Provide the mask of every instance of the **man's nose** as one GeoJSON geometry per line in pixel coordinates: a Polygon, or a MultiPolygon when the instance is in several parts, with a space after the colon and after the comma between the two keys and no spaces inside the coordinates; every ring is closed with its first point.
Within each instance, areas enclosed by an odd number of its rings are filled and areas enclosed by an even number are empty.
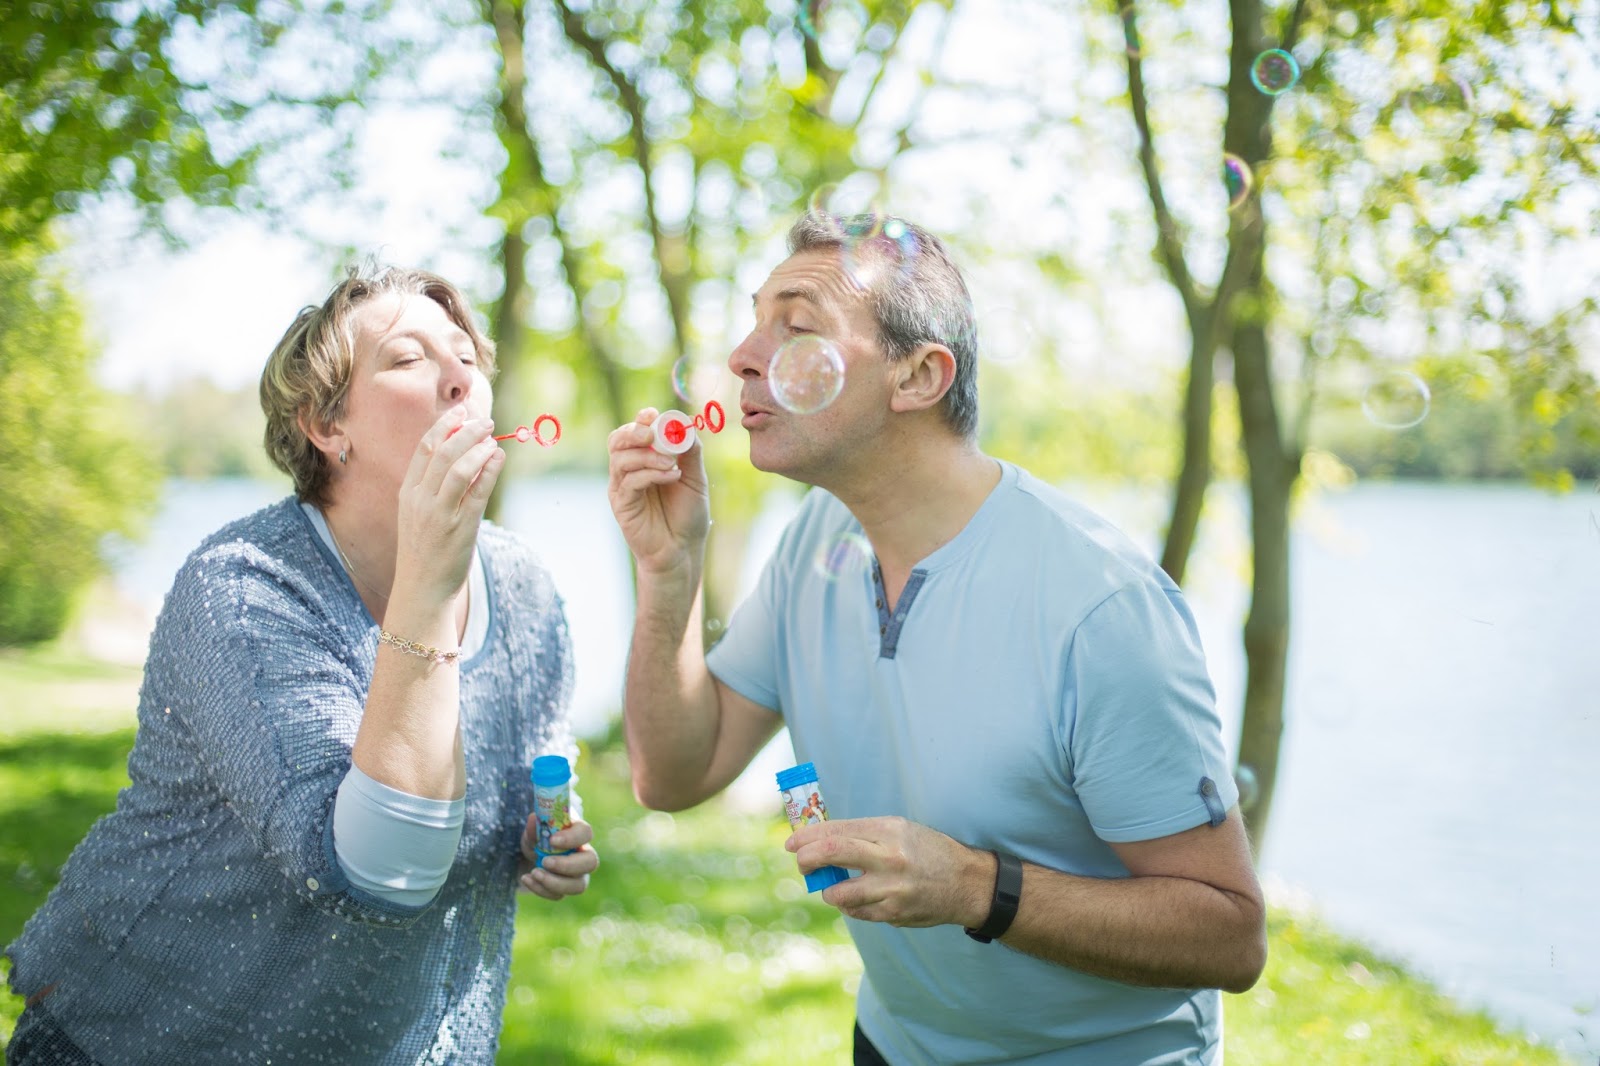
{"type": "Polygon", "coordinates": [[[758,378],[763,376],[771,359],[770,345],[763,343],[756,333],[751,333],[735,347],[730,356],[728,362],[730,369],[736,376],[758,378]]]}

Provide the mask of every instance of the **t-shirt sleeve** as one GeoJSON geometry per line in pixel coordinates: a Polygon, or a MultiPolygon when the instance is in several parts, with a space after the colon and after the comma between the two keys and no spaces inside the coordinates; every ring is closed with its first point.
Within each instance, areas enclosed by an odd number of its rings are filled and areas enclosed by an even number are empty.
{"type": "Polygon", "coordinates": [[[794,532],[792,526],[764,566],[754,590],[735,610],[722,637],[707,655],[707,663],[712,675],[746,698],[764,707],[780,712],[778,647],[781,594],[783,583],[782,561],[786,558],[786,546],[794,532]]]}
{"type": "Polygon", "coordinates": [[[1064,702],[1070,778],[1086,815],[1099,838],[1111,843],[1156,839],[1206,824],[1219,824],[1237,799],[1237,790],[1228,767],[1215,698],[1194,620],[1179,591],[1150,580],[1122,587],[1095,607],[1078,626],[1068,652],[1064,702]]]}
{"type": "Polygon", "coordinates": [[[285,888],[315,906],[352,922],[407,926],[426,908],[385,900],[352,884],[336,857],[332,817],[336,794],[351,765],[351,749],[364,707],[366,687],[332,625],[320,622],[315,594],[299,574],[250,543],[236,542],[217,546],[191,559],[175,582],[160,625],[180,627],[182,638],[166,642],[171,690],[179,693],[165,711],[187,735],[196,759],[228,810],[241,821],[263,855],[284,873],[285,888]]]}

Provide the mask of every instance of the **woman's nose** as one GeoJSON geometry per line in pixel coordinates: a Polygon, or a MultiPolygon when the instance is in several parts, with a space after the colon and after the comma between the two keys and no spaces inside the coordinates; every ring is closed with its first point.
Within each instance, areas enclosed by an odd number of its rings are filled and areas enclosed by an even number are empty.
{"type": "Polygon", "coordinates": [[[441,390],[446,400],[453,405],[467,398],[472,388],[472,377],[471,368],[453,356],[448,358],[445,371],[441,376],[441,390]]]}

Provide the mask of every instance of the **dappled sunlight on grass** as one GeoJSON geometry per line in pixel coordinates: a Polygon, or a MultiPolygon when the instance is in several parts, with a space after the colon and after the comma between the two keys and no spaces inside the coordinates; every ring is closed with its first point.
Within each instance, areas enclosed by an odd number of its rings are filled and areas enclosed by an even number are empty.
{"type": "MultiPolygon", "coordinates": [[[[767,1066],[847,1061],[860,963],[838,914],[805,890],[792,858],[781,846],[789,831],[774,790],[770,817],[741,813],[721,798],[679,815],[644,811],[632,800],[622,746],[614,739],[584,749],[577,766],[586,817],[595,827],[602,864],[586,894],[557,903],[521,895],[499,1062],[600,1066],[610,1063],[767,1066]]],[[[1402,969],[1331,933],[1308,916],[1276,909],[1270,919],[1271,954],[1266,974],[1250,993],[1225,998],[1229,1066],[1301,1066],[1309,1061],[1364,1066],[1559,1066],[1568,1059],[1501,1032],[1481,1014],[1462,1011],[1402,969]]],[[[0,692],[31,692],[27,724],[0,729],[0,941],[9,942],[56,881],[60,865],[95,819],[112,810],[133,740],[130,716],[120,728],[105,728],[90,699],[72,697],[75,685],[136,684],[137,671],[78,662],[58,651],[0,657],[0,692]]],[[[0,997],[0,1039],[9,1033],[23,1004],[5,994],[0,997]]]]}

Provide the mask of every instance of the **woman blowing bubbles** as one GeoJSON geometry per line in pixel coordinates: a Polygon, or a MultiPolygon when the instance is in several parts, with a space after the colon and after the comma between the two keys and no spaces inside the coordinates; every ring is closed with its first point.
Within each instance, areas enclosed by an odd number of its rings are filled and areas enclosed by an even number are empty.
{"type": "Polygon", "coordinates": [[[260,382],[270,456],[294,478],[296,495],[216,532],[186,561],[152,635],[129,770],[132,784],[71,855],[57,887],[10,948],[12,988],[29,1002],[8,1050],[8,1063],[491,1063],[496,1048],[508,974],[517,884],[552,901],[583,891],[598,862],[589,825],[576,821],[552,846],[577,849],[534,868],[530,763],[537,753],[574,754],[566,716],[573,668],[563,610],[549,577],[518,538],[480,521],[505,457],[490,435],[492,345],[478,333],[461,293],[439,277],[416,270],[393,270],[340,283],[323,305],[303,310],[269,359],[260,382]]]}

